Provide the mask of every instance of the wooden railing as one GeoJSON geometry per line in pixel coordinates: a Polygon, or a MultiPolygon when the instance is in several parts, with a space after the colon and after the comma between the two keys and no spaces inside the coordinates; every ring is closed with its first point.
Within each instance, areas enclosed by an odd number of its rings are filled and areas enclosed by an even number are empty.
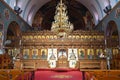
{"type": "Polygon", "coordinates": [[[35,70],[25,70],[11,69],[0,69],[0,80],[33,80],[34,75],[33,72],[35,70]]]}

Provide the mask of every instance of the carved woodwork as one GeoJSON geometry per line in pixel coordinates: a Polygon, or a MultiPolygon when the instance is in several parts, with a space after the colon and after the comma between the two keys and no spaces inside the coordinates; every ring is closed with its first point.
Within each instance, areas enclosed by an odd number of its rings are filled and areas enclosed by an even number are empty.
{"type": "MultiPolygon", "coordinates": [[[[44,59],[44,60],[40,58],[42,49],[46,49],[47,54],[48,53],[47,50],[49,48],[57,48],[57,55],[60,49],[65,49],[66,51],[67,56],[68,54],[68,49],[71,48],[76,48],[78,51],[78,58],[79,60],[77,61],[79,64],[80,68],[86,67],[84,68],[90,68],[95,69],[93,68],[102,69],[106,69],[106,62],[107,61],[98,59],[98,51],[101,50],[106,56],[105,51],[105,47],[104,34],[102,32],[96,31],[85,31],[81,30],[73,31],[70,35],[69,33],[66,37],[60,38],[57,34],[47,30],[43,30],[45,31],[31,31],[23,32],[22,34],[21,47],[21,51],[22,55],[24,53],[24,49],[29,49],[29,56],[28,61],[32,61],[35,62],[35,68],[41,68],[46,67],[44,68],[49,68],[49,62],[48,64],[47,59],[44,59]],[[32,59],[32,51],[33,49],[37,49],[38,51],[37,55],[38,54],[36,59],[32,59]],[[84,49],[84,58],[79,58],[80,49],[84,49]],[[93,56],[91,60],[88,56],[88,50],[93,50],[92,56],[93,56]],[[43,63],[42,64],[42,65],[39,64],[43,63]],[[39,62],[36,62],[37,61],[39,62]]],[[[67,59],[65,60],[63,59],[59,60],[59,58],[56,62],[56,67],[69,67],[69,63],[67,59]]],[[[48,54],[45,56],[47,57],[48,54]]],[[[116,38],[115,36],[114,38],[116,38]]]]}

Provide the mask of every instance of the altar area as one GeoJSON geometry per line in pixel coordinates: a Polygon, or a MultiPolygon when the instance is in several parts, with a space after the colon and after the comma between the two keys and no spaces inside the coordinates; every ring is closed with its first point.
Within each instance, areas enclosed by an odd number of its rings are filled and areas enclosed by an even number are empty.
{"type": "MultiPolygon", "coordinates": [[[[8,53],[11,54],[15,54],[14,58],[14,67],[17,68],[71,68],[90,69],[106,69],[107,67],[106,58],[107,56],[111,57],[113,53],[114,54],[118,54],[118,48],[114,47],[117,46],[117,42],[113,42],[111,43],[112,47],[112,49],[106,49],[107,44],[105,40],[104,33],[104,32],[93,30],[92,29],[88,30],[78,30],[74,29],[74,25],[70,22],[67,12],[67,7],[63,2],[62,0],[60,0],[60,1],[56,7],[56,9],[54,19],[51,24],[51,29],[45,30],[46,29],[40,30],[37,28],[34,30],[31,29],[21,33],[21,37],[18,45],[17,48],[13,49],[12,48],[8,50],[8,53]]],[[[8,40],[10,40],[14,39],[15,36],[11,35],[9,35],[8,38],[8,40]]],[[[112,35],[112,39],[117,40],[118,37],[116,35],[112,35]]]]}

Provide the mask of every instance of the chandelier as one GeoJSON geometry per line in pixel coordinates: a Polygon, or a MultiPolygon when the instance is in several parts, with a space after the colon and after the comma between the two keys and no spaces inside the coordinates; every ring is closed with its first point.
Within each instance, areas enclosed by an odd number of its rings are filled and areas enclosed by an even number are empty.
{"type": "Polygon", "coordinates": [[[72,32],[73,28],[73,24],[69,22],[67,14],[67,10],[65,9],[67,9],[66,5],[61,1],[63,0],[60,0],[60,1],[56,7],[56,13],[55,11],[54,21],[52,23],[51,31],[56,33],[61,36],[63,36],[71,32],[72,32]]]}

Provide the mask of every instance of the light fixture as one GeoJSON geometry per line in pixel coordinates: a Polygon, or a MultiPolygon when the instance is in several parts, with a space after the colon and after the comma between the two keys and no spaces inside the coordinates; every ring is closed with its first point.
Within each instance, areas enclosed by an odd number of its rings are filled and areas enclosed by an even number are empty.
{"type": "Polygon", "coordinates": [[[56,13],[55,11],[54,21],[52,23],[51,31],[57,33],[59,36],[63,37],[67,35],[65,34],[68,34],[73,31],[73,24],[71,23],[70,22],[67,15],[67,10],[65,9],[67,9],[66,5],[61,1],[63,0],[60,0],[60,1],[56,7],[56,13]]]}
{"type": "Polygon", "coordinates": [[[111,11],[111,5],[109,5],[105,7],[106,8],[102,10],[107,14],[111,11]]]}
{"type": "Polygon", "coordinates": [[[22,12],[21,8],[17,6],[16,7],[15,5],[14,10],[17,14],[21,14],[22,12]]]}
{"type": "Polygon", "coordinates": [[[108,4],[103,10],[106,14],[110,14],[108,13],[110,12],[112,8],[111,6],[111,2],[112,1],[108,0],[108,4]]]}

